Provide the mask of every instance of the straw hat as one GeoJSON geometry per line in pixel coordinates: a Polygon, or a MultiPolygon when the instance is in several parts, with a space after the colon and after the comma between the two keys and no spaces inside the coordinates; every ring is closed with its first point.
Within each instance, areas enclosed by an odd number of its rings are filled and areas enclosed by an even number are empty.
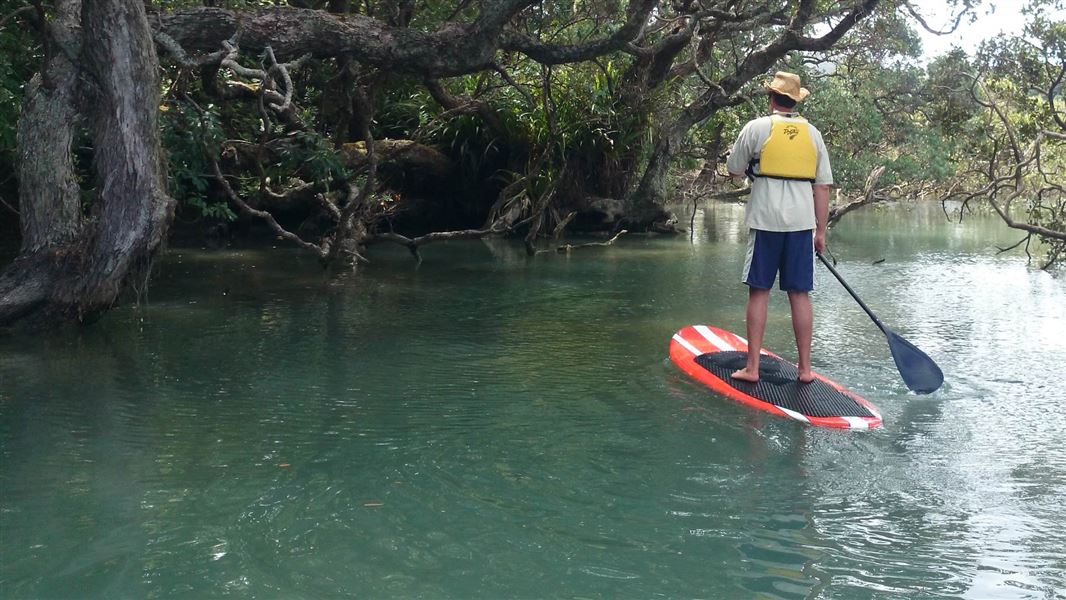
{"type": "Polygon", "coordinates": [[[768,90],[787,96],[798,102],[803,100],[811,94],[808,89],[801,87],[801,81],[799,76],[792,73],[779,71],[775,73],[773,80],[765,85],[768,90]]]}

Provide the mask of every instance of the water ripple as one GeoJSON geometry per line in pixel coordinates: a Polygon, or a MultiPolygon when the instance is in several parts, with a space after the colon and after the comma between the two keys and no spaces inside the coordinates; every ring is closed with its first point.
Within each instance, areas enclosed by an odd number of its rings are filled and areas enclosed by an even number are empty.
{"type": "MultiPolygon", "coordinates": [[[[745,292],[738,283],[741,219],[720,206],[703,217],[700,242],[636,237],[606,253],[528,259],[497,244],[445,244],[426,250],[426,263],[416,268],[404,253],[378,255],[360,277],[331,282],[310,274],[298,252],[188,253],[159,280],[147,309],[118,309],[93,328],[28,339],[0,339],[0,584],[9,597],[318,597],[539,598],[543,597],[876,598],[1054,598],[1064,588],[1066,452],[1059,440],[1066,425],[1062,356],[1066,356],[1066,290],[1062,279],[1029,269],[1015,258],[989,256],[976,241],[952,234],[947,253],[916,230],[873,214],[861,229],[834,231],[844,274],[888,325],[934,356],[948,376],[944,388],[927,397],[907,393],[893,365],[883,336],[824,272],[819,272],[814,367],[875,402],[886,416],[883,429],[863,432],[817,430],[764,415],[713,394],[680,372],[665,357],[670,332],[700,321],[741,330],[745,292]]],[[[775,297],[766,344],[789,357],[793,340],[781,299],[775,297]]]]}

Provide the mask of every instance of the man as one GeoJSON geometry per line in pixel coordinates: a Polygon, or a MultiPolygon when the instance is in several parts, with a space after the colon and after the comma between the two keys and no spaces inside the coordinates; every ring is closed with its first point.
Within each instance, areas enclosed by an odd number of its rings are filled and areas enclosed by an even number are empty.
{"type": "Polygon", "coordinates": [[[734,178],[751,176],[751,195],[746,210],[746,224],[749,229],[748,251],[742,281],[749,286],[746,320],[748,351],[746,366],[731,374],[734,379],[755,382],[759,379],[759,359],[766,323],[770,291],[779,272],[780,288],[788,293],[798,353],[799,380],[806,384],[814,379],[811,367],[813,316],[809,293],[813,288],[814,253],[825,250],[829,195],[833,182],[829,158],[820,132],[795,112],[796,104],[810,95],[797,74],[778,72],[767,86],[771,114],[748,122],[739,135],[727,160],[727,168],[734,178]]]}

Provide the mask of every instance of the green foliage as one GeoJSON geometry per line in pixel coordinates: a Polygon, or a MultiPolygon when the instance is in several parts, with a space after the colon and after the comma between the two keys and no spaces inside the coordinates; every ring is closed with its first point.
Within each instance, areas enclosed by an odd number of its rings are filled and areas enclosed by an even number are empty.
{"type": "Polygon", "coordinates": [[[953,125],[947,133],[961,145],[954,164],[960,189],[977,193],[972,197],[984,200],[1006,212],[1012,221],[1050,233],[1033,233],[1043,244],[1046,265],[1052,264],[1066,252],[1066,194],[1062,193],[1063,175],[1066,171],[1066,149],[1060,136],[1066,134],[1066,104],[1063,100],[1062,74],[1066,69],[1066,22],[1048,18],[1045,8],[1063,9],[1062,2],[1035,0],[1026,5],[1030,20],[1023,34],[1003,34],[981,45],[972,60],[958,53],[945,63],[930,68],[931,89],[945,91],[950,102],[943,102],[944,96],[934,97],[933,107],[960,107],[950,120],[953,125]]]}
{"type": "MultiPolygon", "coordinates": [[[[628,183],[646,157],[648,128],[652,118],[650,111],[642,106],[635,109],[620,101],[616,89],[621,76],[615,63],[608,62],[601,68],[595,65],[575,65],[554,69],[552,96],[554,142],[557,146],[557,155],[583,178],[586,187],[595,194],[618,197],[624,195],[628,183]]],[[[541,111],[530,125],[547,141],[552,134],[541,111]]]]}
{"type": "MultiPolygon", "coordinates": [[[[554,67],[549,71],[530,61],[518,61],[507,66],[513,84],[491,75],[480,74],[454,78],[443,82],[449,93],[458,98],[477,98],[492,114],[491,123],[473,111],[444,111],[421,87],[402,85],[387,91],[377,103],[375,135],[416,139],[445,151],[454,159],[468,180],[492,178],[522,170],[535,159],[541,173],[588,180],[576,185],[587,185],[602,193],[630,176],[627,160],[635,150],[639,156],[646,129],[641,123],[647,116],[628,112],[619,106],[615,86],[620,75],[618,66],[612,61],[554,67]],[[549,96],[545,97],[544,79],[550,79],[549,96]]],[[[533,174],[531,182],[539,179],[542,174],[533,174]]]]}
{"type": "MultiPolygon", "coordinates": [[[[5,57],[0,62],[0,192],[6,196],[14,193],[15,183],[16,137],[18,120],[25,86],[39,67],[43,55],[34,31],[22,17],[12,17],[0,31],[0,56],[5,57]]],[[[12,1],[0,1],[0,17],[7,16],[24,4],[12,1]]]]}
{"type": "Polygon", "coordinates": [[[166,152],[171,194],[183,204],[193,209],[198,216],[228,221],[236,220],[236,216],[225,200],[220,200],[210,194],[214,178],[206,153],[218,153],[224,136],[218,114],[210,104],[201,114],[190,102],[179,101],[165,107],[161,114],[162,143],[166,152]]]}
{"type": "Polygon", "coordinates": [[[883,166],[887,169],[878,184],[885,186],[943,182],[954,173],[949,160],[956,145],[923,114],[924,100],[920,95],[923,73],[914,67],[866,65],[862,68],[840,68],[834,76],[817,80],[816,92],[807,102],[804,112],[823,132],[832,158],[835,181],[845,192],[852,193],[862,188],[869,173],[876,167],[883,166]]]}
{"type": "Polygon", "coordinates": [[[296,131],[288,137],[294,144],[281,146],[278,152],[280,159],[279,172],[297,172],[304,178],[310,181],[322,181],[328,185],[335,180],[349,178],[350,174],[339,158],[329,138],[314,131],[296,131]]]}
{"type": "MultiPolygon", "coordinates": [[[[483,203],[512,181],[523,181],[530,199],[554,192],[624,198],[647,165],[655,133],[684,116],[684,109],[730,75],[744,58],[776,37],[785,25],[777,18],[753,25],[735,21],[715,31],[709,26],[662,66],[638,53],[616,51],[593,60],[546,67],[519,53],[498,53],[495,68],[440,81],[461,107],[445,111],[421,82],[399,74],[360,68],[355,76],[368,91],[375,111],[370,126],[375,139],[411,139],[446,152],[459,167],[463,204],[483,203]],[[700,35],[714,42],[699,47],[700,35]],[[699,73],[689,68],[698,59],[699,73]]],[[[1066,108],[1053,66],[1066,63],[1066,24],[1048,16],[1059,0],[1030,1],[1027,37],[1005,36],[981,47],[974,60],[959,49],[920,68],[913,64],[921,45],[899,3],[884,3],[828,52],[793,54],[774,67],[799,72],[814,93],[801,109],[824,133],[833,161],[835,179],[847,194],[860,189],[873,168],[887,167],[879,185],[912,189],[950,186],[960,173],[1003,152],[1002,129],[973,101],[968,73],[982,73],[989,90],[1008,111],[1012,125],[1023,141],[1031,141],[1066,108]]],[[[218,157],[242,195],[257,196],[265,186],[278,193],[299,182],[316,182],[332,191],[340,180],[353,180],[335,149],[360,138],[342,85],[353,77],[340,59],[313,59],[292,72],[299,125],[264,116],[253,92],[258,82],[244,81],[244,92],[223,100],[203,90],[199,72],[168,65],[163,76],[164,102],[161,123],[173,194],[193,216],[233,220],[233,209],[220,193],[207,157],[218,157]]],[[[625,0],[570,0],[534,3],[511,23],[512,29],[548,44],[579,44],[608,36],[620,27],[630,3],[625,0]]],[[[38,45],[27,27],[8,27],[0,31],[0,51],[12,58],[0,64],[0,180],[12,171],[15,128],[22,87],[40,61],[38,45]]],[[[685,148],[673,148],[676,168],[691,169],[712,149],[723,152],[744,122],[767,111],[765,97],[756,94],[765,78],[759,75],[743,89],[752,99],[721,109],[690,129],[685,148]]],[[[415,3],[411,28],[435,32],[445,21],[470,22],[487,3],[423,1],[415,3]]],[[[692,2],[661,2],[641,44],[648,49],[683,30],[688,17],[677,14],[692,2]]],[[[846,3],[818,1],[812,9],[819,15],[804,33],[815,37],[837,21],[846,3]]],[[[394,1],[351,2],[351,11],[385,21],[395,18],[394,1]]],[[[1030,204],[1034,221],[1055,224],[1062,218],[1058,205],[1049,199],[1030,204]]],[[[237,10],[274,5],[270,0],[220,0],[216,5],[237,10]]],[[[1043,163],[1052,171],[1064,165],[1060,150],[1049,142],[1043,163]]],[[[202,5],[199,0],[166,0],[156,5],[162,10],[202,5]]],[[[289,0],[288,5],[322,9],[325,0],[289,0]]],[[[225,70],[217,75],[220,84],[232,84],[241,78],[225,70]]],[[[262,67],[261,56],[241,55],[241,64],[262,67]]],[[[742,15],[755,4],[739,1],[733,8],[742,15]]],[[[969,0],[948,0],[950,6],[970,5],[969,0]]]]}
{"type": "MultiPolygon", "coordinates": [[[[204,91],[201,82],[180,69],[169,69],[163,78],[164,100],[160,115],[163,147],[167,155],[172,194],[191,216],[234,221],[236,215],[226,196],[222,194],[212,171],[211,158],[220,162],[235,190],[254,204],[265,186],[280,194],[295,182],[318,182],[327,193],[335,181],[351,177],[329,136],[333,116],[321,104],[322,91],[336,75],[336,69],[330,64],[312,61],[291,73],[294,86],[294,105],[302,108],[298,115],[303,127],[289,127],[275,115],[265,122],[257,98],[253,96],[220,101],[204,91]]],[[[233,85],[240,80],[226,70],[217,75],[221,85],[233,85]]],[[[260,57],[241,57],[245,63],[255,65],[260,57]]],[[[249,82],[244,86],[253,93],[259,83],[249,82]]]]}
{"type": "Polygon", "coordinates": [[[920,84],[921,113],[929,124],[941,130],[948,136],[954,136],[960,134],[968,121],[972,118],[975,107],[970,91],[972,81],[965,76],[972,68],[966,55],[962,50],[956,48],[949,53],[935,59],[926,67],[926,76],[920,84]]]}

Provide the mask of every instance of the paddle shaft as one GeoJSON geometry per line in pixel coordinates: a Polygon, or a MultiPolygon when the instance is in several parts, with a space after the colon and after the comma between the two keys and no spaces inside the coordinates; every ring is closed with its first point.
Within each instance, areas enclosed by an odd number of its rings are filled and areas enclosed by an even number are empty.
{"type": "Polygon", "coordinates": [[[862,300],[830,263],[825,258],[821,253],[815,253],[821,261],[867,314],[886,336],[888,333],[884,326],[868,306],[862,300]]]}
{"type": "Polygon", "coordinates": [[[909,389],[921,394],[931,393],[941,386],[944,380],[942,371],[936,363],[923,352],[912,344],[893,332],[887,329],[851,288],[837,271],[821,254],[817,252],[817,256],[878,327],[886,337],[893,359],[900,374],[909,389]]]}

